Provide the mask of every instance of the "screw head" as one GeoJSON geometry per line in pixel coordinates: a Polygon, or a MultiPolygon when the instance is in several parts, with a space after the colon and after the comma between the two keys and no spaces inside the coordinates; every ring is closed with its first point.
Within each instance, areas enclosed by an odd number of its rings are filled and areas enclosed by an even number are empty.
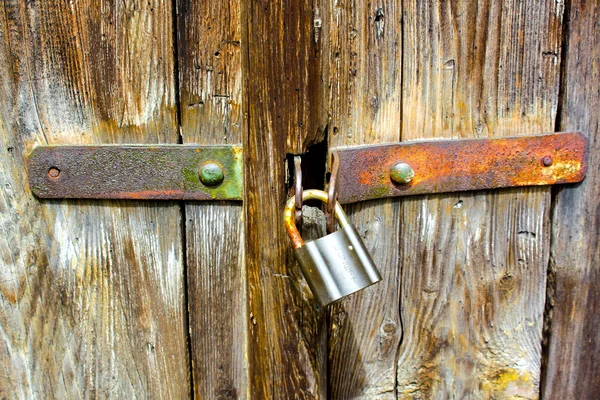
{"type": "Polygon", "coordinates": [[[553,163],[553,161],[551,157],[550,156],[546,156],[542,158],[542,164],[547,167],[552,165],[553,163]]]}
{"type": "Polygon", "coordinates": [[[53,179],[58,179],[60,175],[61,171],[57,168],[55,167],[51,167],[48,171],[48,176],[53,179]]]}
{"type": "Polygon", "coordinates": [[[392,181],[399,184],[405,184],[410,182],[413,178],[415,174],[413,168],[408,164],[403,162],[399,162],[392,167],[390,171],[390,176],[392,181]]]}
{"type": "Polygon", "coordinates": [[[218,185],[223,182],[224,178],[223,170],[221,166],[213,162],[209,162],[200,167],[199,176],[202,183],[207,186],[214,186],[218,185]]]}

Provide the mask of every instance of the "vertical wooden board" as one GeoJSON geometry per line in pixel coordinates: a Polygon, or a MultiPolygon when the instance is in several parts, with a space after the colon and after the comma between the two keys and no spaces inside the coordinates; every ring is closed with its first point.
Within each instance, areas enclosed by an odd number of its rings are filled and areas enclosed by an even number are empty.
{"type": "Polygon", "coordinates": [[[275,132],[286,134],[285,145],[286,152],[294,154],[304,154],[310,146],[324,140],[327,120],[327,111],[323,103],[326,94],[323,79],[322,48],[323,44],[321,11],[324,0],[303,0],[292,3],[288,2],[274,3],[263,0],[244,0],[248,3],[249,13],[246,21],[248,29],[249,41],[263,34],[259,41],[250,42],[249,46],[260,46],[261,53],[257,53],[251,62],[255,62],[247,72],[249,80],[263,83],[260,90],[269,98],[261,97],[265,111],[273,118],[269,122],[275,132]],[[260,72],[269,74],[269,81],[261,81],[260,72]]]}
{"type": "MultiPolygon", "coordinates": [[[[325,30],[329,41],[330,107],[329,136],[332,149],[341,146],[400,141],[401,59],[401,1],[387,0],[370,3],[359,1],[337,2],[328,9],[325,30]]],[[[383,277],[381,282],[338,303],[330,309],[329,343],[330,381],[329,393],[332,399],[362,398],[367,399],[386,399],[395,397],[396,358],[402,332],[399,301],[398,234],[400,227],[401,204],[398,200],[386,199],[347,206],[346,210],[369,250],[383,277]]]]}
{"type": "MultiPolygon", "coordinates": [[[[194,392],[197,398],[248,398],[246,339],[247,332],[245,272],[243,262],[242,204],[231,202],[188,202],[185,206],[189,321],[194,392]]],[[[192,1],[182,0],[177,2],[178,60],[180,83],[181,134],[183,143],[211,144],[239,144],[246,129],[242,124],[241,9],[239,0],[223,1],[192,1]]]]}
{"type": "MultiPolygon", "coordinates": [[[[530,188],[423,197],[405,200],[400,237],[402,276],[401,301],[404,333],[398,360],[398,398],[485,398],[510,397],[537,398],[539,390],[542,328],[549,246],[550,189],[530,188]]],[[[558,95],[562,3],[548,1],[472,2],[450,1],[437,4],[426,2],[404,2],[403,50],[402,139],[488,137],[553,131],[558,95]]]]}
{"type": "Polygon", "coordinates": [[[582,184],[557,188],[552,219],[552,241],[550,261],[551,276],[554,280],[553,292],[549,291],[550,331],[542,396],[548,399],[580,399],[597,397],[600,390],[599,368],[600,336],[598,329],[600,325],[600,240],[600,209],[598,205],[600,196],[600,128],[598,112],[600,108],[600,5],[599,1],[577,2],[567,2],[569,9],[565,14],[566,32],[564,40],[565,50],[563,57],[564,78],[558,129],[580,129],[590,137],[590,154],[588,174],[582,184]]]}
{"type": "Polygon", "coordinates": [[[13,398],[151,397],[162,398],[188,397],[187,354],[180,208],[174,203],[86,201],[41,201],[33,197],[27,184],[26,155],[38,144],[145,142],[173,143],[177,141],[172,46],[172,11],[170,5],[155,1],[116,2],[109,4],[90,1],[70,2],[28,2],[6,1],[0,6],[2,21],[0,53],[0,85],[4,98],[0,105],[0,166],[1,170],[0,215],[3,237],[0,247],[0,364],[5,366],[0,374],[0,397],[13,398]]]}
{"type": "Polygon", "coordinates": [[[245,56],[243,60],[244,80],[244,112],[248,130],[243,136],[245,185],[244,200],[245,260],[247,274],[249,331],[248,348],[249,396],[256,399],[321,398],[326,396],[326,374],[322,342],[325,314],[318,310],[296,264],[283,223],[283,211],[291,183],[287,181],[286,153],[304,153],[310,144],[322,140],[325,122],[315,111],[323,107],[321,80],[311,77],[321,64],[319,52],[315,52],[314,29],[318,6],[310,1],[283,2],[247,0],[243,2],[245,25],[242,46],[245,56]]]}
{"type": "Polygon", "coordinates": [[[246,340],[247,330],[245,278],[243,264],[243,230],[241,218],[242,206],[224,203],[186,204],[186,224],[188,300],[193,381],[194,391],[197,398],[248,398],[246,340]]]}
{"type": "Polygon", "coordinates": [[[178,0],[177,7],[178,62],[180,81],[181,133],[184,143],[213,144],[237,144],[241,142],[241,136],[244,129],[242,125],[242,72],[241,31],[242,25],[240,0],[212,1],[178,0]]]}

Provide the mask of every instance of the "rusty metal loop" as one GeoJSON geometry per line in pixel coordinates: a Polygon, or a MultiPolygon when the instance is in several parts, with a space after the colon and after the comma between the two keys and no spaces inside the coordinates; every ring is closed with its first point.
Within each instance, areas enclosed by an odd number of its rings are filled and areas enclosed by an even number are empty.
{"type": "MultiPolygon", "coordinates": [[[[295,196],[292,196],[287,202],[284,211],[284,225],[294,248],[299,248],[303,246],[304,242],[294,222],[295,196]]],[[[315,199],[324,202],[328,202],[328,194],[320,190],[312,189],[310,190],[305,190],[302,194],[303,200],[315,199]]],[[[350,222],[339,203],[335,203],[334,208],[334,215],[338,223],[342,229],[350,225],[350,222]]]]}
{"type": "Polygon", "coordinates": [[[299,230],[302,226],[302,218],[303,196],[302,176],[301,165],[301,157],[297,154],[294,158],[294,165],[295,179],[294,183],[295,189],[295,223],[299,230]]]}
{"type": "Polygon", "coordinates": [[[336,152],[331,153],[332,161],[332,165],[328,188],[328,198],[326,210],[326,228],[328,233],[332,233],[335,229],[335,224],[336,220],[334,217],[334,209],[337,202],[338,195],[337,188],[337,177],[339,166],[339,158],[336,152]]]}

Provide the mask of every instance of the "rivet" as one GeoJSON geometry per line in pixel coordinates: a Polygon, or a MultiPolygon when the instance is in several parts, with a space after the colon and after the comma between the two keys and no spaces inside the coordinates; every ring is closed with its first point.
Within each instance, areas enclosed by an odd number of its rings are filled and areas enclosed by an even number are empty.
{"type": "Polygon", "coordinates": [[[202,183],[207,186],[214,186],[218,185],[223,182],[224,178],[224,174],[221,166],[213,162],[208,162],[201,167],[199,172],[199,176],[202,183]]]}
{"type": "Polygon", "coordinates": [[[403,162],[399,162],[392,167],[390,171],[390,176],[393,181],[400,184],[405,184],[410,182],[413,178],[415,174],[411,166],[403,162]]]}
{"type": "Polygon", "coordinates": [[[51,167],[48,171],[48,176],[53,179],[58,179],[61,173],[61,172],[58,168],[54,167],[51,167]]]}
{"type": "Polygon", "coordinates": [[[550,156],[546,156],[542,158],[542,164],[547,167],[547,166],[551,166],[553,163],[553,161],[551,157],[550,156]]]}

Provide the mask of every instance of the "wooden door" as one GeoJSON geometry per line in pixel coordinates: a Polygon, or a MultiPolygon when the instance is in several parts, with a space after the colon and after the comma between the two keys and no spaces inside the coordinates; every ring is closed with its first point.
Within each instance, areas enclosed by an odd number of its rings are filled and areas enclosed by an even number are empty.
{"type": "MultiPolygon", "coordinates": [[[[329,1],[177,0],[171,1],[6,1],[2,3],[0,59],[0,177],[0,339],[0,398],[330,398],[334,399],[457,398],[594,398],[600,389],[599,367],[600,283],[599,209],[600,5],[597,1],[329,1]],[[496,137],[580,129],[591,138],[590,167],[584,183],[565,186],[496,190],[368,201],[345,207],[380,268],[384,281],[325,310],[317,308],[295,262],[282,224],[282,210],[292,188],[292,154],[302,154],[305,187],[324,187],[330,151],[346,146],[438,138],[496,137]],[[40,200],[32,195],[27,183],[26,156],[36,145],[100,143],[242,144],[244,153],[244,202],[40,200]]],[[[323,213],[311,207],[305,210],[305,236],[323,232],[323,213]]]]}

